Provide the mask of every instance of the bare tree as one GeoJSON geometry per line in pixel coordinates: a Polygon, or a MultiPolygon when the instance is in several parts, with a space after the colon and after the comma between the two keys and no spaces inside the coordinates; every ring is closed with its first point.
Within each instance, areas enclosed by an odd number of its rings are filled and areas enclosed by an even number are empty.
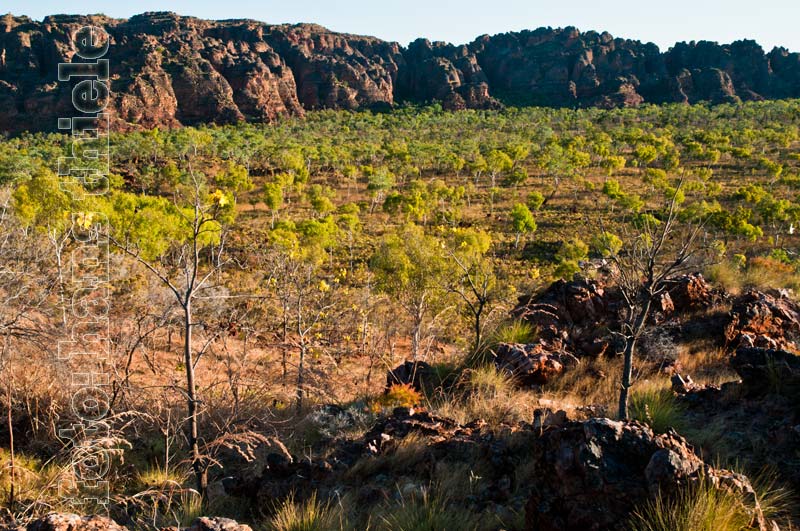
{"type": "Polygon", "coordinates": [[[45,320],[36,318],[44,311],[48,299],[56,289],[57,279],[48,273],[48,255],[37,234],[30,228],[24,227],[8,209],[8,195],[4,192],[0,204],[0,374],[5,385],[6,422],[9,435],[9,468],[10,486],[7,501],[9,509],[13,510],[16,494],[16,478],[15,445],[13,424],[14,392],[14,378],[10,368],[11,353],[18,348],[18,342],[34,343],[43,349],[48,335],[42,324],[45,320]]]}
{"type": "MultiPolygon", "coordinates": [[[[331,318],[335,303],[333,295],[335,283],[328,283],[319,273],[319,268],[311,261],[301,256],[294,250],[275,250],[270,259],[274,266],[266,283],[277,290],[283,312],[283,347],[291,346],[295,348],[298,354],[297,375],[295,390],[297,412],[301,412],[306,382],[306,359],[310,349],[319,341],[317,335],[323,323],[331,318]]],[[[286,360],[284,356],[283,364],[284,376],[286,372],[286,360]]]]}
{"type": "Polygon", "coordinates": [[[183,362],[186,380],[187,419],[188,423],[187,437],[191,453],[191,465],[196,478],[198,490],[204,497],[207,489],[209,464],[201,451],[201,439],[199,431],[200,401],[197,393],[196,372],[197,365],[215,337],[209,338],[197,349],[193,337],[198,324],[194,315],[194,303],[201,293],[208,288],[213,278],[227,263],[222,257],[224,246],[222,240],[216,245],[208,243],[216,234],[221,240],[223,233],[220,222],[224,202],[207,196],[200,180],[194,173],[190,172],[191,184],[188,188],[187,207],[177,204],[175,208],[187,229],[184,240],[175,242],[165,255],[156,260],[144,256],[136,242],[124,237],[109,236],[111,243],[139,262],[165,286],[173,296],[182,313],[183,350],[183,362]]]}
{"type": "Polygon", "coordinates": [[[452,250],[448,250],[447,255],[454,265],[454,276],[446,286],[448,291],[458,296],[463,302],[472,321],[472,327],[474,335],[473,346],[473,352],[478,352],[482,346],[483,337],[484,321],[495,298],[496,292],[496,279],[490,258],[477,253],[471,253],[467,255],[460,255],[452,250]]]}
{"type": "Polygon", "coordinates": [[[638,233],[633,235],[623,248],[616,252],[609,248],[605,249],[613,265],[612,274],[621,292],[625,305],[623,313],[620,333],[624,341],[624,363],[620,393],[618,414],[621,419],[628,419],[628,405],[629,391],[632,384],[632,372],[637,343],[645,330],[653,309],[677,277],[697,266],[701,248],[699,237],[703,229],[704,223],[682,224],[677,216],[682,182],[679,182],[669,199],[663,220],[658,221],[646,215],[638,233]]]}

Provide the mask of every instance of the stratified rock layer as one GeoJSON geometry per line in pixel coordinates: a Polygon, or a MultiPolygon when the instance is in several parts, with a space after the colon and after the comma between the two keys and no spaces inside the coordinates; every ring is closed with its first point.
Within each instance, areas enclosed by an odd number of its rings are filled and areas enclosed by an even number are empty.
{"type": "Polygon", "coordinates": [[[404,100],[422,102],[439,101],[446,109],[497,108],[504,103],[555,106],[634,106],[646,102],[715,102],[800,97],[800,54],[777,48],[767,53],[753,41],[739,41],[727,46],[709,42],[680,43],[663,54],[654,44],[614,38],[607,33],[549,28],[479,37],[472,44],[457,46],[418,39],[405,48],[376,38],[336,33],[314,24],[272,25],[250,20],[209,21],[167,13],[147,13],[123,20],[99,16],[50,16],[40,22],[9,15],[0,18],[0,131],[55,130],[56,118],[74,115],[70,96],[71,84],[57,81],[57,64],[77,61],[71,42],[76,31],[86,25],[102,26],[109,34],[112,100],[108,108],[115,129],[171,127],[201,123],[268,122],[282,116],[302,115],[305,109],[350,109],[387,107],[404,100]]]}

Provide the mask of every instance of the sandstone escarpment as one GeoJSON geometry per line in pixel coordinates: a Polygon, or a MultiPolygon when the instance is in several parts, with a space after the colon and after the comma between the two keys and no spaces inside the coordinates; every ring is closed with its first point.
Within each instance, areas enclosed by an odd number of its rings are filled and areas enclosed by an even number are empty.
{"type": "Polygon", "coordinates": [[[0,131],[54,130],[57,117],[74,115],[70,98],[71,84],[57,81],[57,64],[78,61],[71,44],[72,37],[84,25],[102,26],[108,34],[112,97],[108,108],[114,129],[173,127],[200,123],[269,122],[283,116],[302,115],[305,109],[349,109],[389,107],[400,101],[439,102],[447,109],[494,109],[503,103],[521,105],[619,107],[651,103],[709,101],[715,103],[800,96],[800,54],[777,48],[768,53],[752,40],[725,45],[707,42],[680,43],[663,54],[654,44],[616,38],[606,33],[547,28],[480,37],[470,44],[458,46],[418,39],[406,48],[377,38],[337,33],[313,24],[275,25],[249,20],[208,21],[169,13],[147,13],[123,20],[99,16],[50,16],[39,22],[23,17],[0,17],[0,131]]]}

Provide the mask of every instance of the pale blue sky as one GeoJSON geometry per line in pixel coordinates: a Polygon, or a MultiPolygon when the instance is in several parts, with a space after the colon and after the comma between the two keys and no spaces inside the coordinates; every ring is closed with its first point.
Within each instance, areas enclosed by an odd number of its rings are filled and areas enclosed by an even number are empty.
{"type": "Polygon", "coordinates": [[[780,44],[794,51],[800,51],[800,0],[671,0],[659,2],[636,0],[411,0],[399,1],[353,0],[161,0],[0,0],[0,11],[27,15],[36,19],[55,13],[101,13],[122,18],[150,10],[166,10],[204,18],[251,18],[271,23],[296,22],[315,22],[337,31],[373,35],[405,44],[419,36],[456,43],[470,42],[478,35],[545,26],[575,26],[582,30],[606,30],[617,36],[655,42],[664,50],[678,40],[713,40],[726,43],[741,38],[754,38],[767,50],[780,44]]]}

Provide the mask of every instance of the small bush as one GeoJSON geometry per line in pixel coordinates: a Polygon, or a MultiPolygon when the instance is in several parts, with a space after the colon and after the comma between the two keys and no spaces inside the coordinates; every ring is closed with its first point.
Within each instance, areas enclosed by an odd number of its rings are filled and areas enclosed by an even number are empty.
{"type": "Polygon", "coordinates": [[[378,398],[378,404],[383,407],[387,408],[402,407],[412,407],[422,402],[422,395],[409,384],[394,384],[389,388],[388,392],[378,398]]]}

